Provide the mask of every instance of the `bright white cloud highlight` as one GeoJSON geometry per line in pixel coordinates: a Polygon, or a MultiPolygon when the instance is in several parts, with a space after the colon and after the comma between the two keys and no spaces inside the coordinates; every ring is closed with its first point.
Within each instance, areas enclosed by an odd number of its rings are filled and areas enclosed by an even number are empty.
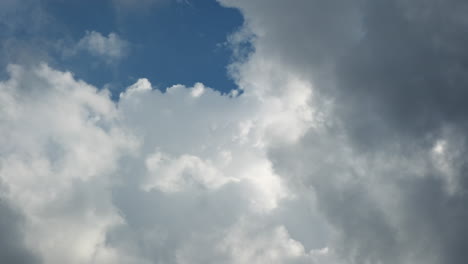
{"type": "MultiPolygon", "coordinates": [[[[253,221],[276,218],[275,213],[284,201],[291,201],[297,198],[273,168],[265,150],[273,144],[283,144],[296,140],[311,123],[311,110],[306,110],[308,117],[296,117],[307,105],[307,99],[282,91],[288,102],[282,102],[277,95],[250,88],[241,96],[222,95],[198,82],[193,88],[177,85],[169,87],[165,93],[153,88],[147,79],[140,79],[121,94],[118,103],[111,101],[108,91],[98,89],[74,78],[72,74],[54,70],[45,65],[29,69],[18,66],[9,66],[10,78],[0,83],[0,129],[2,133],[0,152],[0,181],[5,189],[1,196],[19,210],[25,219],[25,246],[31,249],[47,263],[152,263],[152,261],[168,263],[183,263],[196,258],[190,248],[198,247],[198,239],[204,240],[207,246],[223,245],[217,252],[205,251],[201,263],[216,256],[234,263],[256,262],[257,251],[265,251],[263,259],[279,262],[284,258],[301,258],[306,255],[300,242],[292,240],[284,227],[276,225],[272,219],[264,222],[265,235],[272,231],[273,238],[251,238],[259,244],[241,256],[237,253],[246,233],[242,219],[247,216],[253,221]],[[283,140],[281,127],[290,127],[291,136],[283,140]],[[187,220],[185,232],[177,221],[187,220]],[[134,221],[147,221],[151,222],[135,226],[134,221]],[[157,257],[150,247],[157,247],[157,257]],[[265,243],[271,239],[276,240],[274,244],[265,243]]],[[[295,93],[306,91],[304,96],[308,97],[307,84],[293,78],[282,80],[295,93]]]]}

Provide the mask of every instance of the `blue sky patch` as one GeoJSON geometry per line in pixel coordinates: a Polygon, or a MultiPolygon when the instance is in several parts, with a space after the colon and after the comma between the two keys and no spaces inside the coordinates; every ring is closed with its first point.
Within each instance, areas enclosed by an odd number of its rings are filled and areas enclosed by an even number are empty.
{"type": "MultiPolygon", "coordinates": [[[[124,0],[104,1],[77,1],[47,0],[39,4],[30,1],[28,13],[32,10],[37,18],[31,18],[31,22],[22,24],[10,22],[2,23],[12,28],[4,39],[12,39],[21,44],[9,44],[13,46],[24,45],[28,51],[35,48],[48,51],[41,59],[57,68],[73,72],[75,76],[99,87],[106,87],[111,90],[114,97],[126,87],[132,84],[139,78],[148,78],[157,88],[162,89],[174,84],[192,85],[196,82],[201,82],[208,86],[223,92],[228,92],[237,87],[227,74],[226,66],[230,63],[231,51],[224,44],[228,35],[241,27],[244,20],[238,10],[221,7],[215,0],[187,1],[142,1],[141,7],[132,9],[119,8],[118,2],[124,3],[124,0]],[[105,38],[112,33],[126,43],[125,54],[115,59],[103,59],[81,47],[80,40],[91,32],[99,33],[105,38]],[[27,27],[26,24],[35,25],[38,29],[33,30],[27,27]]],[[[25,59],[18,56],[17,60],[23,63],[25,59]]],[[[29,52],[35,56],[41,52],[29,52]]],[[[9,62],[16,60],[9,57],[9,62]]]]}

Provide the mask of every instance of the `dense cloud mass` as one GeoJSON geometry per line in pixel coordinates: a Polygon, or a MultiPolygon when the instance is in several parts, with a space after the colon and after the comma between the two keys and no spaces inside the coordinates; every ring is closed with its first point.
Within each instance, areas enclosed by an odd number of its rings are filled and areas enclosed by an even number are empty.
{"type": "Polygon", "coordinates": [[[462,1],[302,1],[292,4],[280,1],[223,1],[241,8],[246,16],[247,26],[259,35],[255,41],[256,52],[251,58],[261,60],[267,59],[308,79],[322,100],[331,102],[325,117],[327,124],[319,129],[310,129],[299,142],[286,148],[274,147],[269,152],[277,173],[313,188],[321,211],[338,233],[335,247],[345,262],[356,263],[463,263],[467,256],[467,210],[464,205],[467,201],[466,160],[466,109],[464,100],[466,96],[466,38],[463,34],[468,26],[467,20],[462,14],[466,12],[468,5],[462,1]]]}
{"type": "MultiPolygon", "coordinates": [[[[295,195],[275,172],[265,150],[268,145],[296,141],[312,121],[307,114],[295,116],[307,107],[305,99],[292,97],[283,101],[274,96],[259,97],[247,92],[241,96],[236,96],[236,91],[224,96],[198,82],[192,89],[177,84],[163,93],[153,88],[148,80],[141,79],[121,94],[118,104],[111,101],[107,90],[100,90],[74,78],[70,73],[56,71],[45,65],[34,67],[9,66],[10,79],[1,83],[2,123],[1,178],[7,188],[2,193],[3,200],[13,204],[25,221],[21,229],[25,232],[24,246],[40,256],[44,263],[117,263],[194,263],[193,257],[200,258],[199,264],[215,258],[223,262],[273,261],[277,263],[290,259],[313,258],[300,243],[291,238],[281,218],[290,218],[288,210],[279,211],[281,203],[300,203],[302,198],[295,195]],[[258,248],[238,249],[250,240],[258,244],[258,248]],[[286,126],[291,130],[288,137],[280,136],[286,126]],[[265,223],[253,224],[264,217],[265,223]],[[269,240],[278,240],[270,246],[269,240]]],[[[305,85],[294,79],[287,79],[282,82],[292,90],[305,90],[305,85]]],[[[311,213],[319,225],[325,225],[320,218],[311,213]]],[[[295,230],[299,235],[304,230],[295,230]]]]}
{"type": "MultiPolygon", "coordinates": [[[[199,82],[190,87],[175,85],[162,91],[142,77],[113,100],[108,90],[100,89],[75,78],[72,73],[55,70],[46,64],[8,65],[8,77],[0,82],[0,261],[10,263],[231,263],[315,263],[320,264],[383,263],[422,264],[463,263],[468,257],[468,186],[465,157],[468,149],[466,95],[467,38],[463,35],[468,29],[468,4],[458,0],[440,1],[257,0],[219,0],[222,5],[239,9],[245,17],[244,26],[227,39],[235,57],[228,70],[239,88],[225,95],[199,82]]],[[[115,54],[112,45],[101,44],[117,37],[105,37],[93,31],[82,40],[90,50],[97,36],[99,55],[115,54]]]]}

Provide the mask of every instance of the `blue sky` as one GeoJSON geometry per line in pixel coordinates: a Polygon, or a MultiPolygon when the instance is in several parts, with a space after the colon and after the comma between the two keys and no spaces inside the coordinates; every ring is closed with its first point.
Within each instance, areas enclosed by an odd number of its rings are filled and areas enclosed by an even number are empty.
{"type": "Polygon", "coordinates": [[[155,85],[162,88],[170,85],[179,83],[189,85],[198,82],[202,82],[211,87],[226,92],[234,88],[233,81],[227,76],[226,67],[230,61],[231,52],[224,44],[228,35],[238,29],[242,24],[242,18],[239,10],[222,8],[218,3],[212,0],[180,3],[176,2],[162,3],[147,10],[139,10],[116,13],[115,8],[104,1],[99,5],[94,4],[95,1],[78,1],[71,5],[67,2],[47,4],[47,10],[68,28],[70,33],[75,39],[81,38],[85,31],[95,30],[104,33],[115,32],[131,43],[129,54],[115,65],[99,65],[89,68],[89,61],[76,59],[71,60],[65,64],[79,76],[99,86],[112,80],[117,90],[127,86],[143,76],[152,80],[155,85]],[[82,19],[84,13],[87,19],[82,19]]]}
{"type": "MultiPolygon", "coordinates": [[[[105,86],[117,95],[126,87],[142,77],[149,78],[155,86],[162,89],[173,84],[182,84],[191,85],[199,81],[222,92],[228,92],[236,87],[225,68],[231,61],[231,50],[226,44],[227,36],[240,28],[243,22],[241,14],[237,9],[223,8],[215,0],[185,1],[151,1],[141,7],[116,6],[116,1],[73,1],[45,0],[31,6],[33,11],[43,16],[37,20],[48,20],[35,31],[28,29],[26,25],[21,25],[16,28],[13,36],[25,43],[39,42],[47,46],[49,61],[61,69],[72,71],[78,77],[99,87],[105,86]],[[129,42],[126,55],[110,64],[82,51],[72,56],[63,56],[62,48],[68,48],[85,36],[88,31],[94,31],[106,36],[110,33],[116,33],[122,40],[129,42]],[[63,43],[61,48],[57,43],[63,43]]],[[[31,23],[38,23],[34,19],[31,23]]]]}

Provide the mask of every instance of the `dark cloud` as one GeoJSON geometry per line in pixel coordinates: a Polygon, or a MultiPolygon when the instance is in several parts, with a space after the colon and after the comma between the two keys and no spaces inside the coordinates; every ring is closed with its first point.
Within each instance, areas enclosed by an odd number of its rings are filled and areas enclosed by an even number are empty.
{"type": "Polygon", "coordinates": [[[311,131],[297,144],[289,148],[271,148],[271,154],[276,170],[282,175],[289,175],[291,180],[313,187],[320,208],[338,232],[333,243],[344,260],[349,263],[463,263],[468,256],[467,210],[467,176],[466,145],[468,107],[466,103],[468,78],[467,21],[465,16],[468,6],[465,1],[299,1],[292,4],[279,1],[242,2],[222,1],[242,8],[246,21],[261,37],[256,40],[256,50],[293,72],[314,82],[316,98],[315,107],[322,108],[322,101],[333,100],[333,109],[326,114],[327,124],[317,131],[311,131]]]}
{"type": "Polygon", "coordinates": [[[466,114],[468,109],[463,99],[467,96],[466,86],[468,82],[466,75],[468,59],[466,49],[462,48],[468,44],[468,39],[463,34],[468,28],[467,22],[456,17],[456,12],[447,12],[447,9],[466,10],[468,5],[462,1],[450,1],[442,5],[436,1],[430,1],[425,4],[400,1],[371,1],[363,7],[363,38],[344,55],[336,61],[336,73],[338,85],[336,92],[340,102],[339,111],[353,135],[364,144],[379,141],[383,143],[388,140],[401,140],[401,137],[409,137],[408,141],[425,140],[425,136],[435,136],[444,125],[466,126],[466,114]]]}
{"type": "MultiPolygon", "coordinates": [[[[395,167],[392,174],[381,173],[377,177],[387,178],[385,183],[398,190],[395,195],[399,199],[397,208],[386,212],[387,215],[397,215],[401,217],[395,231],[382,233],[386,228],[374,229],[376,225],[362,226],[367,230],[380,235],[380,241],[397,238],[398,251],[390,255],[378,254],[387,263],[399,262],[398,256],[406,260],[418,256],[413,262],[426,258],[426,263],[463,263],[468,256],[467,225],[468,208],[461,206],[468,202],[467,191],[466,151],[467,113],[466,98],[468,54],[466,50],[468,39],[464,34],[468,29],[467,20],[457,14],[463,10],[467,10],[468,6],[464,1],[430,1],[426,2],[392,1],[371,1],[363,7],[363,37],[345,56],[337,60],[336,67],[337,84],[336,95],[339,115],[354,147],[366,151],[370,156],[383,151],[383,159],[391,159],[396,156],[416,162],[421,158],[426,160],[427,170],[409,176],[404,165],[395,167]],[[444,181],[449,176],[432,167],[433,159],[427,156],[441,137],[453,143],[442,155],[449,156],[446,161],[453,171],[451,176],[457,190],[455,194],[447,192],[444,181]],[[450,135],[445,134],[447,127],[458,132],[450,135]]],[[[388,253],[395,247],[380,245],[374,242],[363,250],[370,256],[376,252],[388,253]]],[[[364,206],[344,199],[339,205],[346,207],[352,204],[364,206]]],[[[353,219],[360,216],[354,213],[345,217],[353,219]]],[[[341,224],[346,233],[353,229],[341,224]]],[[[346,235],[360,238],[360,233],[346,235]]],[[[384,225],[384,217],[376,222],[384,225]]],[[[370,169],[368,177],[374,177],[370,169]]]]}
{"type": "Polygon", "coordinates": [[[33,264],[42,263],[38,257],[26,247],[23,240],[23,236],[21,228],[22,219],[21,215],[12,208],[5,199],[0,199],[0,260],[2,263],[21,264],[33,264]]]}
{"type": "Polygon", "coordinates": [[[466,239],[468,210],[462,205],[467,203],[466,189],[465,164],[455,171],[456,191],[452,192],[447,189],[447,175],[441,174],[439,170],[433,167],[429,155],[423,151],[400,151],[388,148],[373,149],[372,155],[355,148],[351,150],[349,142],[330,130],[326,130],[327,135],[316,133],[310,133],[301,141],[301,145],[272,150],[271,154],[277,171],[282,175],[288,175],[292,181],[312,187],[320,209],[328,219],[328,223],[337,229],[335,235],[330,241],[332,246],[346,263],[463,263],[467,256],[467,243],[466,239]],[[308,166],[303,165],[308,160],[308,166]]]}
{"type": "Polygon", "coordinates": [[[247,25],[262,36],[256,40],[257,53],[263,53],[276,60],[286,67],[315,82],[317,91],[337,100],[337,112],[343,120],[350,120],[349,125],[355,129],[354,134],[365,134],[364,139],[368,140],[385,127],[396,129],[384,133],[388,136],[397,133],[423,132],[436,129],[446,122],[464,122],[466,107],[463,100],[467,81],[466,73],[467,61],[466,46],[468,39],[464,34],[468,28],[468,21],[462,14],[468,9],[468,5],[463,1],[456,0],[448,1],[344,1],[340,0],[324,1],[298,1],[294,5],[281,1],[257,1],[253,4],[243,0],[238,4],[227,0],[221,2],[240,7],[246,17],[247,25]]]}

